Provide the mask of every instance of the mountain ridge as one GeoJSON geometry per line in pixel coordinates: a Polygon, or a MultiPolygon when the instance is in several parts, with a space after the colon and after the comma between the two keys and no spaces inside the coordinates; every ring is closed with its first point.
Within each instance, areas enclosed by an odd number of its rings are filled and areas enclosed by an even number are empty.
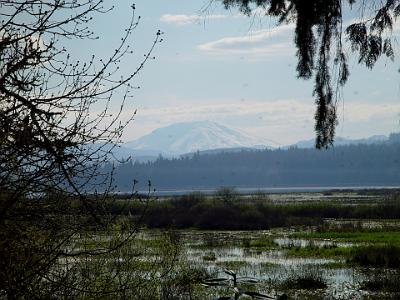
{"type": "MultiPolygon", "coordinates": [[[[384,135],[373,135],[373,136],[365,138],[353,139],[344,138],[339,136],[334,139],[334,146],[341,146],[359,144],[372,144],[381,143],[389,141],[389,137],[384,135]]],[[[298,141],[298,142],[286,147],[291,147],[295,146],[299,148],[313,148],[315,145],[315,139],[307,139],[309,140],[304,140],[298,141]]]]}
{"type": "Polygon", "coordinates": [[[250,148],[262,146],[265,147],[271,147],[266,140],[257,138],[239,130],[230,128],[217,122],[205,121],[197,121],[193,122],[184,122],[176,123],[160,128],[154,130],[150,133],[135,140],[125,143],[124,146],[132,149],[141,150],[160,150],[160,154],[166,154],[179,155],[199,151],[218,149],[239,148],[250,148]]]}
{"type": "Polygon", "coordinates": [[[147,163],[135,163],[129,166],[120,166],[115,173],[115,182],[121,190],[126,190],[133,178],[144,184],[149,179],[158,190],[188,190],[215,189],[222,186],[243,188],[286,187],[363,187],[372,186],[377,187],[400,186],[400,161],[399,157],[400,149],[400,133],[389,141],[382,143],[338,146],[323,150],[318,150],[314,148],[303,149],[295,147],[286,149],[274,149],[234,151],[232,152],[222,151],[218,153],[196,153],[191,156],[171,159],[160,157],[155,161],[147,163]]]}
{"type": "MultiPolygon", "coordinates": [[[[134,160],[154,160],[160,155],[167,157],[191,156],[198,152],[202,154],[212,154],[222,152],[233,152],[253,150],[272,149],[276,148],[287,149],[292,147],[303,148],[314,148],[315,144],[315,139],[303,140],[287,146],[278,145],[272,141],[255,137],[236,129],[215,122],[207,121],[183,122],[175,123],[154,130],[149,134],[143,136],[135,140],[120,144],[121,148],[116,149],[117,157],[130,155],[134,160]]],[[[384,135],[375,135],[367,138],[351,139],[340,137],[335,138],[334,146],[340,146],[360,144],[369,144],[386,143],[400,134],[391,134],[389,137],[384,135]]]]}
{"type": "MultiPolygon", "coordinates": [[[[252,136],[249,134],[212,121],[194,121],[192,122],[184,122],[174,123],[167,126],[155,129],[150,133],[135,140],[124,143],[122,146],[131,150],[138,155],[157,156],[160,154],[164,156],[172,156],[189,155],[198,152],[203,152],[236,151],[252,149],[277,148],[286,149],[291,147],[306,148],[313,148],[316,140],[312,139],[298,141],[297,143],[285,146],[279,145],[273,141],[252,136]]],[[[367,138],[352,139],[344,138],[339,136],[335,138],[334,146],[338,146],[360,144],[371,144],[388,142],[390,137],[383,135],[374,135],[367,138]]]]}

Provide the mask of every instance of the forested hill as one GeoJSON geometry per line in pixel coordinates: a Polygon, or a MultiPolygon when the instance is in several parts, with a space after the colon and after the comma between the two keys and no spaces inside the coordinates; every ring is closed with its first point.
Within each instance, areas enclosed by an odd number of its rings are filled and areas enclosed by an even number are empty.
{"type": "Polygon", "coordinates": [[[393,141],[389,143],[366,145],[358,145],[340,146],[327,150],[306,149],[292,148],[284,150],[265,150],[210,154],[196,154],[191,157],[187,157],[176,159],[165,159],[161,157],[154,162],[142,163],[128,163],[117,167],[115,175],[116,183],[119,190],[126,191],[131,188],[133,179],[139,180],[142,184],[150,179],[156,189],[205,188],[213,188],[223,186],[248,187],[311,186],[357,186],[380,185],[400,185],[400,142],[393,141]]]}

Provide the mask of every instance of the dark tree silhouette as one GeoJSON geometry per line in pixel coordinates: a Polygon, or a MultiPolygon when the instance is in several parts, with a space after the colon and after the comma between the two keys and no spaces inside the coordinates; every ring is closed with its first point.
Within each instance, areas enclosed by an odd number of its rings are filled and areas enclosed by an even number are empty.
{"type": "MultiPolygon", "coordinates": [[[[141,181],[151,178],[159,190],[214,189],[220,186],[247,188],[270,187],[284,187],[369,186],[396,186],[400,184],[400,161],[399,157],[400,147],[400,134],[392,134],[387,142],[367,144],[339,145],[334,148],[323,151],[312,149],[292,147],[288,149],[269,149],[253,151],[245,150],[238,152],[201,153],[191,157],[187,156],[172,159],[160,158],[152,162],[136,162],[132,165],[117,166],[115,170],[115,183],[123,190],[129,190],[129,178],[134,177],[141,181]]],[[[216,193],[215,198],[222,203],[230,203],[237,195],[229,188],[223,188],[216,193]]]]}
{"type": "Polygon", "coordinates": [[[338,89],[346,83],[349,73],[346,54],[343,47],[343,32],[350,43],[352,51],[357,52],[359,57],[359,63],[371,69],[379,58],[383,55],[393,59],[394,55],[391,32],[395,21],[400,14],[400,1],[396,0],[372,1],[342,0],[213,0],[222,2],[225,8],[238,7],[243,13],[250,15],[255,7],[263,8],[265,15],[277,18],[278,24],[285,23],[295,23],[295,42],[298,57],[297,72],[299,78],[308,79],[314,77],[315,83],[313,94],[316,98],[317,107],[315,116],[316,148],[328,147],[333,144],[337,122],[336,106],[338,98],[338,89]],[[343,29],[343,10],[345,6],[361,14],[359,19],[343,29]],[[334,79],[331,74],[335,74],[334,79]]]}
{"type": "MultiPolygon", "coordinates": [[[[49,277],[49,272],[60,258],[82,254],[93,255],[96,251],[78,253],[67,247],[74,235],[84,229],[107,225],[101,209],[108,196],[108,192],[112,187],[112,174],[100,174],[99,167],[108,159],[112,149],[117,145],[123,130],[133,117],[125,122],[120,122],[120,115],[124,108],[125,101],[132,96],[132,82],[147,61],[152,58],[151,54],[156,44],[161,41],[161,31],[155,35],[155,40],[137,67],[129,75],[121,71],[119,65],[133,53],[130,44],[133,31],[137,28],[140,17],[135,17],[135,5],[131,6],[132,14],[125,30],[121,30],[121,40],[105,59],[99,59],[93,56],[89,61],[78,61],[69,54],[67,47],[70,40],[98,39],[90,29],[90,22],[95,15],[106,13],[113,9],[104,7],[103,1],[49,0],[35,1],[0,1],[0,257],[0,295],[4,294],[8,297],[41,298],[40,283],[55,281],[59,283],[66,279],[54,274],[49,277]],[[118,101],[114,96],[118,91],[120,100],[118,112],[110,112],[111,101],[118,101]],[[95,194],[96,185],[102,185],[103,194],[95,194]],[[95,111],[102,106],[102,112],[95,111]]],[[[102,252],[106,253],[112,249],[107,247],[102,252]]],[[[116,249],[121,243],[114,243],[116,249]]]]}

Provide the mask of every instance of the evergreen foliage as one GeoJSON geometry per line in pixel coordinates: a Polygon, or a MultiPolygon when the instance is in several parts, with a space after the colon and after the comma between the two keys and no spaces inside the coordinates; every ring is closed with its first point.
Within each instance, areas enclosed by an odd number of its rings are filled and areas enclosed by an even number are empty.
{"type": "Polygon", "coordinates": [[[328,147],[333,144],[337,122],[336,104],[338,100],[338,88],[346,83],[350,73],[348,66],[347,55],[343,46],[343,33],[350,43],[352,51],[358,53],[359,63],[363,64],[368,68],[372,68],[382,55],[394,60],[391,31],[396,20],[400,14],[400,0],[375,1],[339,0],[217,0],[222,2],[225,8],[238,7],[243,13],[250,15],[255,7],[261,8],[267,16],[278,18],[278,24],[295,23],[295,42],[298,57],[297,72],[299,78],[308,79],[314,77],[315,83],[313,92],[317,107],[315,115],[316,148],[328,147]],[[355,21],[344,29],[343,13],[344,7],[361,12],[360,19],[355,21]],[[333,73],[336,77],[332,78],[333,73]]]}
{"type": "MultiPolygon", "coordinates": [[[[286,150],[282,149],[233,152],[224,152],[213,154],[205,154],[197,153],[190,157],[185,157],[170,159],[160,157],[154,162],[139,162],[124,164],[117,167],[115,171],[115,183],[121,191],[128,191],[131,178],[134,178],[143,183],[150,179],[156,189],[191,189],[214,188],[222,186],[249,187],[257,188],[262,187],[284,187],[351,186],[386,186],[400,184],[400,142],[378,144],[339,146],[323,151],[312,149],[291,148],[286,150]]],[[[106,168],[111,168],[110,163],[106,168]]]]}

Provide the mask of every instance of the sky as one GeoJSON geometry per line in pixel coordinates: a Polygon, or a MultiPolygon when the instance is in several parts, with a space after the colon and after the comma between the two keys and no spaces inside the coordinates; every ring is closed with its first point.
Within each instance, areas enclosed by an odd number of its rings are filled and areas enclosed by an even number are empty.
{"type": "MultiPolygon", "coordinates": [[[[277,25],[275,21],[256,12],[252,17],[244,16],[234,9],[228,10],[217,4],[208,6],[210,0],[136,0],[136,14],[141,16],[139,24],[131,38],[134,53],[123,60],[120,67],[126,73],[133,72],[154,39],[158,29],[162,31],[163,42],[158,44],[153,53],[155,59],[148,62],[133,82],[135,86],[140,86],[124,109],[122,117],[126,118],[137,109],[135,119],[125,130],[122,140],[129,141],[149,133],[154,129],[178,122],[205,120],[215,121],[233,128],[237,128],[254,136],[275,141],[279,146],[314,137],[314,98],[312,94],[313,82],[297,79],[295,70],[297,61],[293,39],[293,25],[277,25]]],[[[370,70],[357,64],[357,57],[353,55],[350,59],[350,79],[343,90],[338,104],[339,122],[336,135],[349,138],[360,138],[400,131],[400,102],[399,59],[393,62],[386,58],[381,59],[374,69],[370,70]]],[[[111,54],[130,18],[130,1],[109,1],[105,4],[115,5],[115,9],[108,14],[97,16],[91,26],[100,38],[90,44],[70,44],[70,51],[81,56],[92,54],[105,57],[111,54]]],[[[117,110],[119,101],[115,101],[110,110],[117,110]]],[[[399,37],[400,30],[394,28],[393,37],[399,37]]]]}

